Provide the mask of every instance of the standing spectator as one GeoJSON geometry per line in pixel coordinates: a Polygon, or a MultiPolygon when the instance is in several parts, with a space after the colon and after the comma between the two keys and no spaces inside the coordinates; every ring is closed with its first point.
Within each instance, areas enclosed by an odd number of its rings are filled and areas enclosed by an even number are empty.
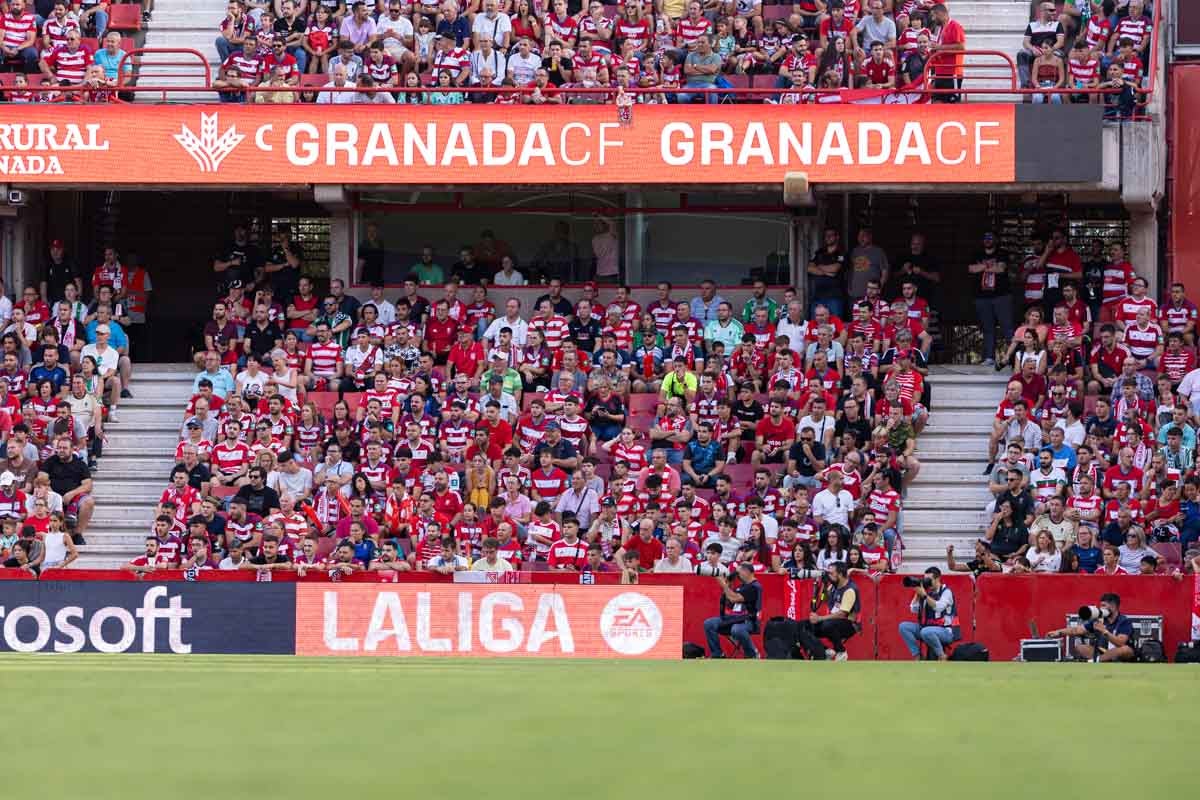
{"type": "Polygon", "coordinates": [[[866,285],[868,281],[877,281],[881,286],[887,284],[889,273],[889,261],[883,249],[874,244],[872,230],[868,227],[864,227],[859,230],[857,237],[858,244],[850,253],[851,270],[848,279],[848,291],[851,298],[863,297],[866,293],[866,285]]]}
{"type": "Polygon", "coordinates": [[[979,276],[975,289],[975,307],[983,332],[983,364],[989,366],[995,365],[995,327],[999,324],[1002,337],[1007,339],[1013,334],[1012,301],[1008,270],[1010,256],[999,247],[994,233],[988,232],[983,235],[983,247],[968,267],[970,274],[979,276]]]}
{"type": "MultiPolygon", "coordinates": [[[[930,18],[937,27],[936,40],[931,49],[933,54],[931,58],[935,89],[961,89],[963,68],[963,52],[966,48],[966,39],[965,32],[961,24],[951,18],[947,7],[940,2],[930,8],[930,18]]],[[[960,96],[956,93],[938,94],[933,97],[934,102],[959,102],[960,96]]]]}
{"type": "Polygon", "coordinates": [[[50,244],[49,255],[40,286],[42,298],[48,302],[53,303],[63,299],[66,293],[65,287],[69,283],[74,284],[78,292],[82,294],[82,278],[77,265],[73,260],[66,257],[63,240],[55,239],[50,244]]]}
{"type": "Polygon", "coordinates": [[[822,248],[813,256],[806,269],[811,281],[810,304],[809,316],[813,316],[817,305],[825,305],[834,317],[842,317],[844,309],[842,280],[845,263],[845,255],[841,249],[839,232],[834,228],[829,227],[824,230],[822,248]]]}
{"type": "Polygon", "coordinates": [[[591,241],[594,264],[594,278],[601,283],[610,283],[619,282],[620,241],[617,235],[614,220],[608,216],[597,215],[594,224],[595,233],[591,241]]]}
{"type": "Polygon", "coordinates": [[[303,252],[300,246],[292,240],[291,227],[282,225],[275,228],[272,238],[272,250],[262,269],[269,280],[276,300],[285,306],[290,302],[298,287],[303,259],[303,252]]]}
{"type": "Polygon", "coordinates": [[[553,236],[540,246],[534,261],[537,268],[545,279],[554,276],[568,282],[573,282],[579,278],[577,271],[580,259],[577,246],[571,239],[570,225],[562,219],[554,223],[553,236]]]}

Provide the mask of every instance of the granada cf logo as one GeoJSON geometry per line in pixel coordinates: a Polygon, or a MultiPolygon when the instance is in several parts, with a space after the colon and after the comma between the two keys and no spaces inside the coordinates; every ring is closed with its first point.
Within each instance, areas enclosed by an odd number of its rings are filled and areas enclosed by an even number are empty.
{"type": "Polygon", "coordinates": [[[223,161],[246,137],[237,132],[236,126],[232,125],[222,133],[219,133],[218,112],[210,114],[202,113],[199,136],[183,123],[179,133],[173,137],[180,145],[196,162],[202,173],[215,173],[223,161]]]}
{"type": "Polygon", "coordinates": [[[600,618],[601,633],[606,643],[615,651],[623,655],[640,655],[652,649],[660,639],[663,631],[663,621],[661,611],[653,600],[639,592],[625,592],[614,597],[605,605],[600,618]]]}

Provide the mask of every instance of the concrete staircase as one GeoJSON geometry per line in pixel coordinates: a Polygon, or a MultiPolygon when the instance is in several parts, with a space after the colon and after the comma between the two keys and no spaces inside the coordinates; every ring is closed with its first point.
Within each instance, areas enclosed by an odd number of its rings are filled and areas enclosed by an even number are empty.
{"type": "MultiPolygon", "coordinates": [[[[211,71],[212,78],[216,79],[220,61],[214,43],[226,11],[225,3],[215,0],[156,0],[152,19],[146,30],[144,47],[149,48],[193,49],[205,58],[211,71]]],[[[154,73],[140,81],[144,86],[193,86],[202,84],[199,61],[192,57],[174,55],[169,57],[147,57],[144,71],[154,73]],[[188,62],[180,65],[150,65],[151,61],[188,62]]],[[[217,102],[217,96],[211,92],[173,92],[167,96],[170,102],[217,102]]],[[[162,96],[147,92],[136,94],[137,102],[161,102],[162,96]]]]}
{"type": "Polygon", "coordinates": [[[1006,375],[985,367],[946,365],[933,367],[930,375],[933,407],[930,423],[919,437],[917,455],[922,463],[921,473],[909,489],[904,506],[905,572],[918,572],[931,565],[944,566],[946,545],[954,543],[957,557],[973,558],[973,542],[984,530],[985,520],[984,507],[991,497],[987,489],[987,478],[981,474],[986,459],[988,436],[995,409],[1003,394],[1006,375]]]}
{"type": "Polygon", "coordinates": [[[118,422],[109,424],[107,442],[95,479],[96,512],[86,537],[88,544],[80,548],[79,566],[95,568],[117,567],[142,552],[144,539],[151,532],[154,507],[167,484],[183,416],[195,372],[189,364],[138,364],[130,390],[135,397],[120,402],[118,422]]]}
{"type": "MultiPolygon", "coordinates": [[[[1025,0],[972,0],[965,2],[960,1],[949,4],[952,17],[962,24],[966,32],[967,50],[990,50],[1003,52],[1014,59],[1021,46],[1024,31],[1029,19],[1029,3],[1025,0]]],[[[966,88],[1004,88],[1012,85],[1007,70],[989,69],[1004,64],[997,56],[968,56],[965,60],[966,88]],[[971,77],[985,75],[995,77],[971,77]]],[[[994,94],[967,96],[971,102],[1020,102],[1018,94],[994,94]]]]}

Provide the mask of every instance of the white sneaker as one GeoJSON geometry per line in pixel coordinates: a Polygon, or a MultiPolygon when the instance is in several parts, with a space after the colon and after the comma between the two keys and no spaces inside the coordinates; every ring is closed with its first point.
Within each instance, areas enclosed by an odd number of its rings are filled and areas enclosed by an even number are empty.
{"type": "Polygon", "coordinates": [[[832,648],[827,648],[825,651],[825,655],[827,660],[834,660],[836,653],[832,648]]]}
{"type": "Polygon", "coordinates": [[[844,651],[835,654],[833,660],[841,662],[848,661],[848,654],[844,651]]]}
{"type": "Polygon", "coordinates": [[[118,411],[116,407],[110,407],[107,418],[108,423],[109,421],[114,423],[119,421],[118,416],[118,411]]]}

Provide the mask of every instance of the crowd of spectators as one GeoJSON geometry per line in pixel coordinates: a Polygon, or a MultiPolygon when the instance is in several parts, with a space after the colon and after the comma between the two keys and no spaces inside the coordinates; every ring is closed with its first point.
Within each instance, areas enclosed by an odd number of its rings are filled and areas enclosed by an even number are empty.
{"type": "Polygon", "coordinates": [[[1057,4],[1051,0],[1031,4],[1031,19],[1025,30],[1021,48],[1015,56],[1021,88],[1049,90],[1031,96],[1031,102],[1072,103],[1104,103],[1106,118],[1128,117],[1133,114],[1147,87],[1147,71],[1154,34],[1151,2],[1147,0],[1086,0],[1057,4]],[[1108,89],[1106,93],[1061,94],[1062,89],[1085,90],[1108,89]]]}
{"type": "Polygon", "coordinates": [[[213,261],[223,287],[196,353],[199,370],[182,416],[176,464],[161,498],[146,552],[128,567],[140,572],[167,567],[353,571],[468,570],[548,569],[582,573],[615,570],[628,582],[644,571],[726,574],[737,561],[755,570],[807,576],[838,562],[875,573],[891,570],[901,561],[903,490],[921,468],[914,454],[917,433],[927,420],[928,305],[916,288],[939,275],[917,246],[892,268],[865,231],[846,257],[834,243],[808,268],[832,281],[879,267],[882,275],[841,284],[854,302],[844,320],[818,301],[808,313],[790,288],[772,292],[760,280],[737,309],[707,280],[690,297],[661,282],[655,300],[642,308],[625,286],[581,285],[569,298],[557,280],[529,307],[487,281],[468,287],[418,264],[399,296],[388,297],[381,283],[361,302],[334,279],[323,294],[304,276],[290,292],[267,267],[287,262],[282,250],[256,269],[250,243],[213,261]],[[901,287],[885,302],[881,287],[901,287]]]}
{"type": "Polygon", "coordinates": [[[32,571],[69,565],[76,557],[75,545],[83,543],[94,509],[92,476],[102,455],[106,422],[116,422],[120,399],[132,397],[127,387],[132,371],[130,336],[140,338],[152,285],[144,266],[122,263],[115,248],[105,248],[102,262],[89,273],[82,272],[59,240],[51,241],[41,280],[23,287],[15,304],[0,290],[0,433],[5,449],[0,465],[0,555],[3,565],[32,571]]]}
{"type": "MultiPolygon", "coordinates": [[[[612,102],[615,92],[564,94],[563,89],[662,89],[637,95],[638,102],[717,102],[723,95],[688,90],[733,88],[732,75],[774,76],[767,84],[797,91],[779,95],[778,102],[803,102],[814,98],[802,89],[852,87],[892,89],[920,83],[926,64],[940,52],[963,50],[966,36],[943,5],[923,0],[802,0],[789,6],[713,0],[664,0],[653,3],[628,0],[620,4],[485,0],[414,4],[398,0],[332,5],[283,0],[267,8],[232,0],[215,43],[223,64],[215,84],[225,101],[246,102],[248,87],[265,86],[272,90],[252,92],[256,102],[293,102],[314,97],[318,103],[452,104],[493,102],[543,104],[612,102]],[[360,92],[312,91],[356,86],[360,92]]],[[[951,56],[944,56],[948,75],[958,69],[951,56]]]]}
{"type": "Polygon", "coordinates": [[[1090,242],[1083,256],[1073,248],[1064,228],[1057,228],[1033,241],[1030,254],[1021,259],[1004,251],[991,233],[968,270],[978,276],[976,304],[984,324],[985,362],[1013,372],[995,414],[986,469],[994,501],[986,507],[991,519],[969,565],[958,564],[950,553],[951,567],[974,571],[1093,572],[1105,574],[1147,574],[1193,568],[1200,553],[1200,478],[1195,473],[1196,429],[1200,412],[1200,378],[1196,349],[1197,308],[1181,283],[1172,284],[1161,304],[1148,294],[1148,281],[1137,274],[1119,243],[1090,242]],[[1022,298],[1023,322],[1012,330],[1010,287],[1022,298]],[[994,326],[1012,340],[998,360],[994,326]]]}
{"type": "Polygon", "coordinates": [[[29,0],[4,0],[0,5],[0,61],[5,71],[16,71],[3,98],[14,103],[74,101],[95,102],[113,102],[119,99],[116,87],[122,74],[127,78],[134,70],[119,32],[107,29],[107,3],[94,2],[72,3],[62,0],[46,4],[48,10],[40,11],[41,5],[29,0]],[[29,75],[37,75],[41,85],[48,87],[81,87],[82,91],[69,93],[50,91],[34,92],[31,88],[29,75]]]}

